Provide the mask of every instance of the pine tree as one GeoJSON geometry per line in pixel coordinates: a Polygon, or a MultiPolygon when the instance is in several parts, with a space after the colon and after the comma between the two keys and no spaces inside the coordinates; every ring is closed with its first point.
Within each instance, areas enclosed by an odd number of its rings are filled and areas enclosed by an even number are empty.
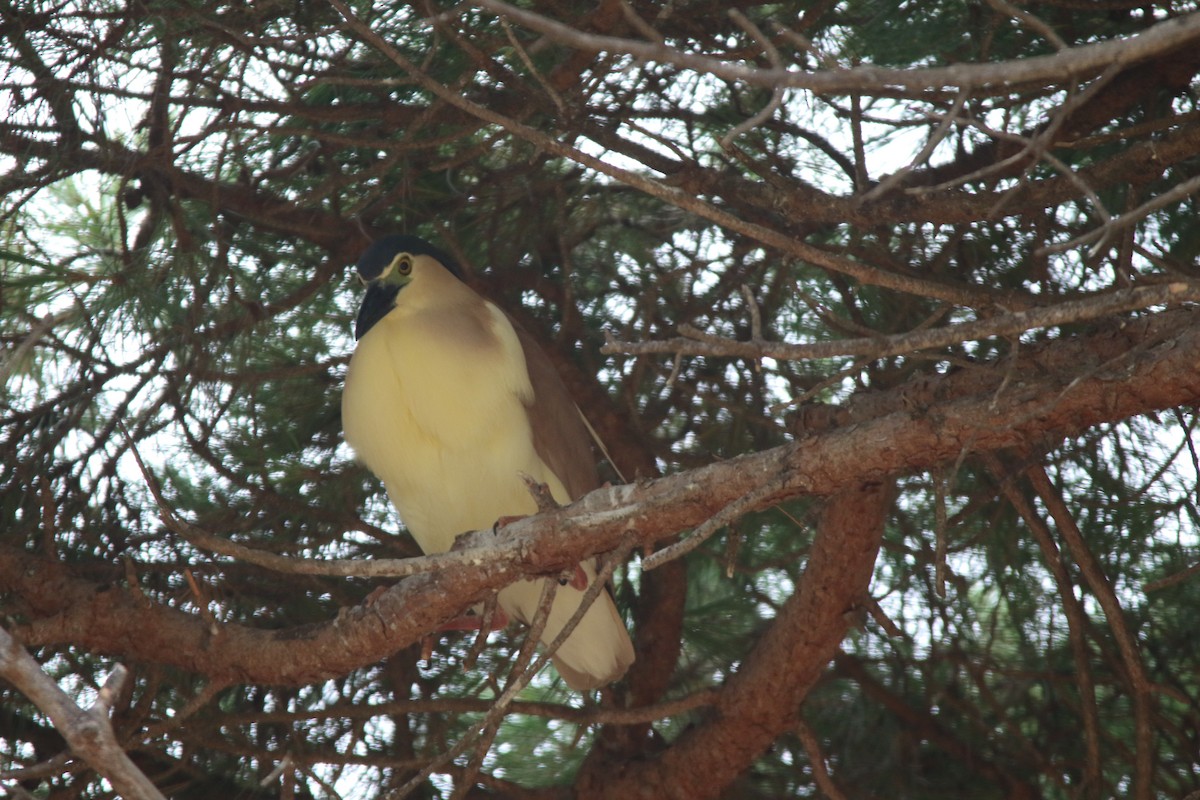
{"type": "Polygon", "coordinates": [[[376,4],[351,0],[198,4],[0,0],[0,377],[0,786],[15,797],[603,797],[1147,798],[1199,792],[1200,675],[1196,415],[1200,361],[1195,211],[1200,17],[1193,2],[860,2],[824,3],[376,4]],[[614,487],[518,528],[538,549],[468,534],[464,547],[500,546],[510,575],[551,575],[589,555],[616,553],[615,593],[637,641],[638,661],[621,685],[583,699],[547,668],[508,705],[498,703],[526,638],[515,626],[487,638],[430,631],[498,589],[496,574],[450,555],[413,574],[417,550],[377,482],[343,443],[339,406],[360,290],[349,268],[369,242],[387,232],[420,234],[453,253],[474,285],[538,338],[608,450],[602,468],[614,487]]]}

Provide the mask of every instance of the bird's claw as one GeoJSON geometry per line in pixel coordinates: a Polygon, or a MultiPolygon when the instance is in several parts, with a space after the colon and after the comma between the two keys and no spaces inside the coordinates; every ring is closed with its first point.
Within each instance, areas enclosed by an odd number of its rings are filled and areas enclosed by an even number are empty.
{"type": "Polygon", "coordinates": [[[498,534],[501,528],[526,517],[528,515],[509,515],[498,517],[492,527],[493,534],[498,534]]]}
{"type": "MultiPolygon", "coordinates": [[[[439,625],[437,629],[439,632],[456,631],[476,631],[482,628],[485,620],[484,616],[471,614],[455,617],[439,625]]],[[[492,615],[489,632],[502,629],[509,624],[508,615],[498,607],[492,615]]]]}
{"type": "Polygon", "coordinates": [[[560,585],[568,585],[572,588],[578,591],[584,591],[587,589],[589,582],[585,572],[580,565],[576,565],[574,573],[570,579],[560,579],[560,585]]]}

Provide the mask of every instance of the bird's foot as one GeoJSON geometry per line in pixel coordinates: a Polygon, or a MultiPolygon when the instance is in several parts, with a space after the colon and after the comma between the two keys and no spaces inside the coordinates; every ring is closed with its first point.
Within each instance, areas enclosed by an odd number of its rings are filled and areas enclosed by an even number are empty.
{"type": "Polygon", "coordinates": [[[495,522],[492,529],[494,534],[498,533],[502,528],[512,523],[525,518],[528,515],[513,515],[509,516],[500,516],[495,522]]]}
{"type": "MultiPolygon", "coordinates": [[[[576,565],[574,573],[572,577],[569,581],[560,579],[560,585],[570,585],[570,587],[579,591],[583,591],[587,589],[589,582],[585,573],[580,565],[576,565]]],[[[512,516],[502,516],[497,519],[493,526],[493,534],[498,533],[500,529],[512,523],[525,518],[528,515],[516,515],[512,516]]]]}
{"type": "MultiPolygon", "coordinates": [[[[486,615],[467,614],[452,618],[438,626],[437,631],[441,632],[454,631],[476,631],[484,627],[486,615]]],[[[502,609],[498,608],[492,614],[488,632],[499,630],[509,625],[509,617],[502,609]]]]}
{"type": "MultiPolygon", "coordinates": [[[[436,629],[437,633],[457,631],[482,631],[487,620],[489,619],[487,615],[466,614],[455,617],[441,624],[436,629]]],[[[501,609],[497,607],[491,615],[486,633],[502,629],[507,626],[510,620],[507,614],[501,609]]],[[[422,638],[420,659],[428,663],[431,659],[436,638],[435,634],[428,634],[422,638]]]]}
{"type": "Polygon", "coordinates": [[[576,565],[574,572],[570,580],[560,579],[560,585],[569,585],[570,587],[579,591],[584,591],[587,589],[589,582],[585,572],[580,565],[576,565]]]}

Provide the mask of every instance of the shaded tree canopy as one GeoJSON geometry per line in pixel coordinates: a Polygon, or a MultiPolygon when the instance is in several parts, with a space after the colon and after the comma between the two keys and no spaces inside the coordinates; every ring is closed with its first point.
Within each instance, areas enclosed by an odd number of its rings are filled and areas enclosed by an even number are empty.
{"type": "Polygon", "coordinates": [[[16,797],[658,797],[1152,798],[1200,792],[1200,593],[1195,408],[1200,395],[1200,247],[1193,196],[1200,187],[1200,17],[1193,2],[1013,0],[515,3],[212,2],[0,0],[0,341],[0,786],[16,797]],[[378,485],[343,443],[338,409],[360,291],[347,268],[372,239],[389,232],[418,233],[454,254],[470,282],[538,338],[606,447],[608,485],[570,506],[460,539],[456,552],[421,559],[378,485]],[[488,638],[429,632],[520,575],[550,575],[594,554],[610,565],[639,656],[624,682],[588,698],[569,691],[514,627],[488,638]]]}

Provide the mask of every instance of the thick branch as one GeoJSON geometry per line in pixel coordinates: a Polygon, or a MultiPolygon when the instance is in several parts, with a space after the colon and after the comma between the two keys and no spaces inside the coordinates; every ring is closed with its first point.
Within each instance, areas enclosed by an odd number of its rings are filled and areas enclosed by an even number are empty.
{"type": "Polygon", "coordinates": [[[588,555],[616,548],[632,530],[640,544],[649,544],[701,523],[766,481],[779,480],[779,492],[760,499],[759,509],[802,494],[835,495],[847,485],[887,481],[891,476],[929,470],[966,452],[996,450],[1077,435],[1097,424],[1200,401],[1200,311],[1189,307],[1123,323],[1075,340],[1055,342],[1020,353],[1004,362],[955,373],[864,398],[843,410],[842,427],[783,446],[649,482],[598,489],[571,506],[508,524],[501,540],[489,531],[463,536],[461,552],[445,556],[447,568],[403,580],[369,609],[356,608],[327,623],[278,631],[261,631],[234,623],[209,626],[196,616],[148,602],[136,589],[98,585],[73,576],[68,568],[9,547],[0,552],[0,591],[13,591],[30,606],[32,620],[17,631],[31,646],[67,642],[102,653],[116,653],[150,663],[166,663],[219,678],[274,684],[304,683],[328,678],[375,661],[413,642],[447,618],[522,574],[554,574],[588,555]]]}

